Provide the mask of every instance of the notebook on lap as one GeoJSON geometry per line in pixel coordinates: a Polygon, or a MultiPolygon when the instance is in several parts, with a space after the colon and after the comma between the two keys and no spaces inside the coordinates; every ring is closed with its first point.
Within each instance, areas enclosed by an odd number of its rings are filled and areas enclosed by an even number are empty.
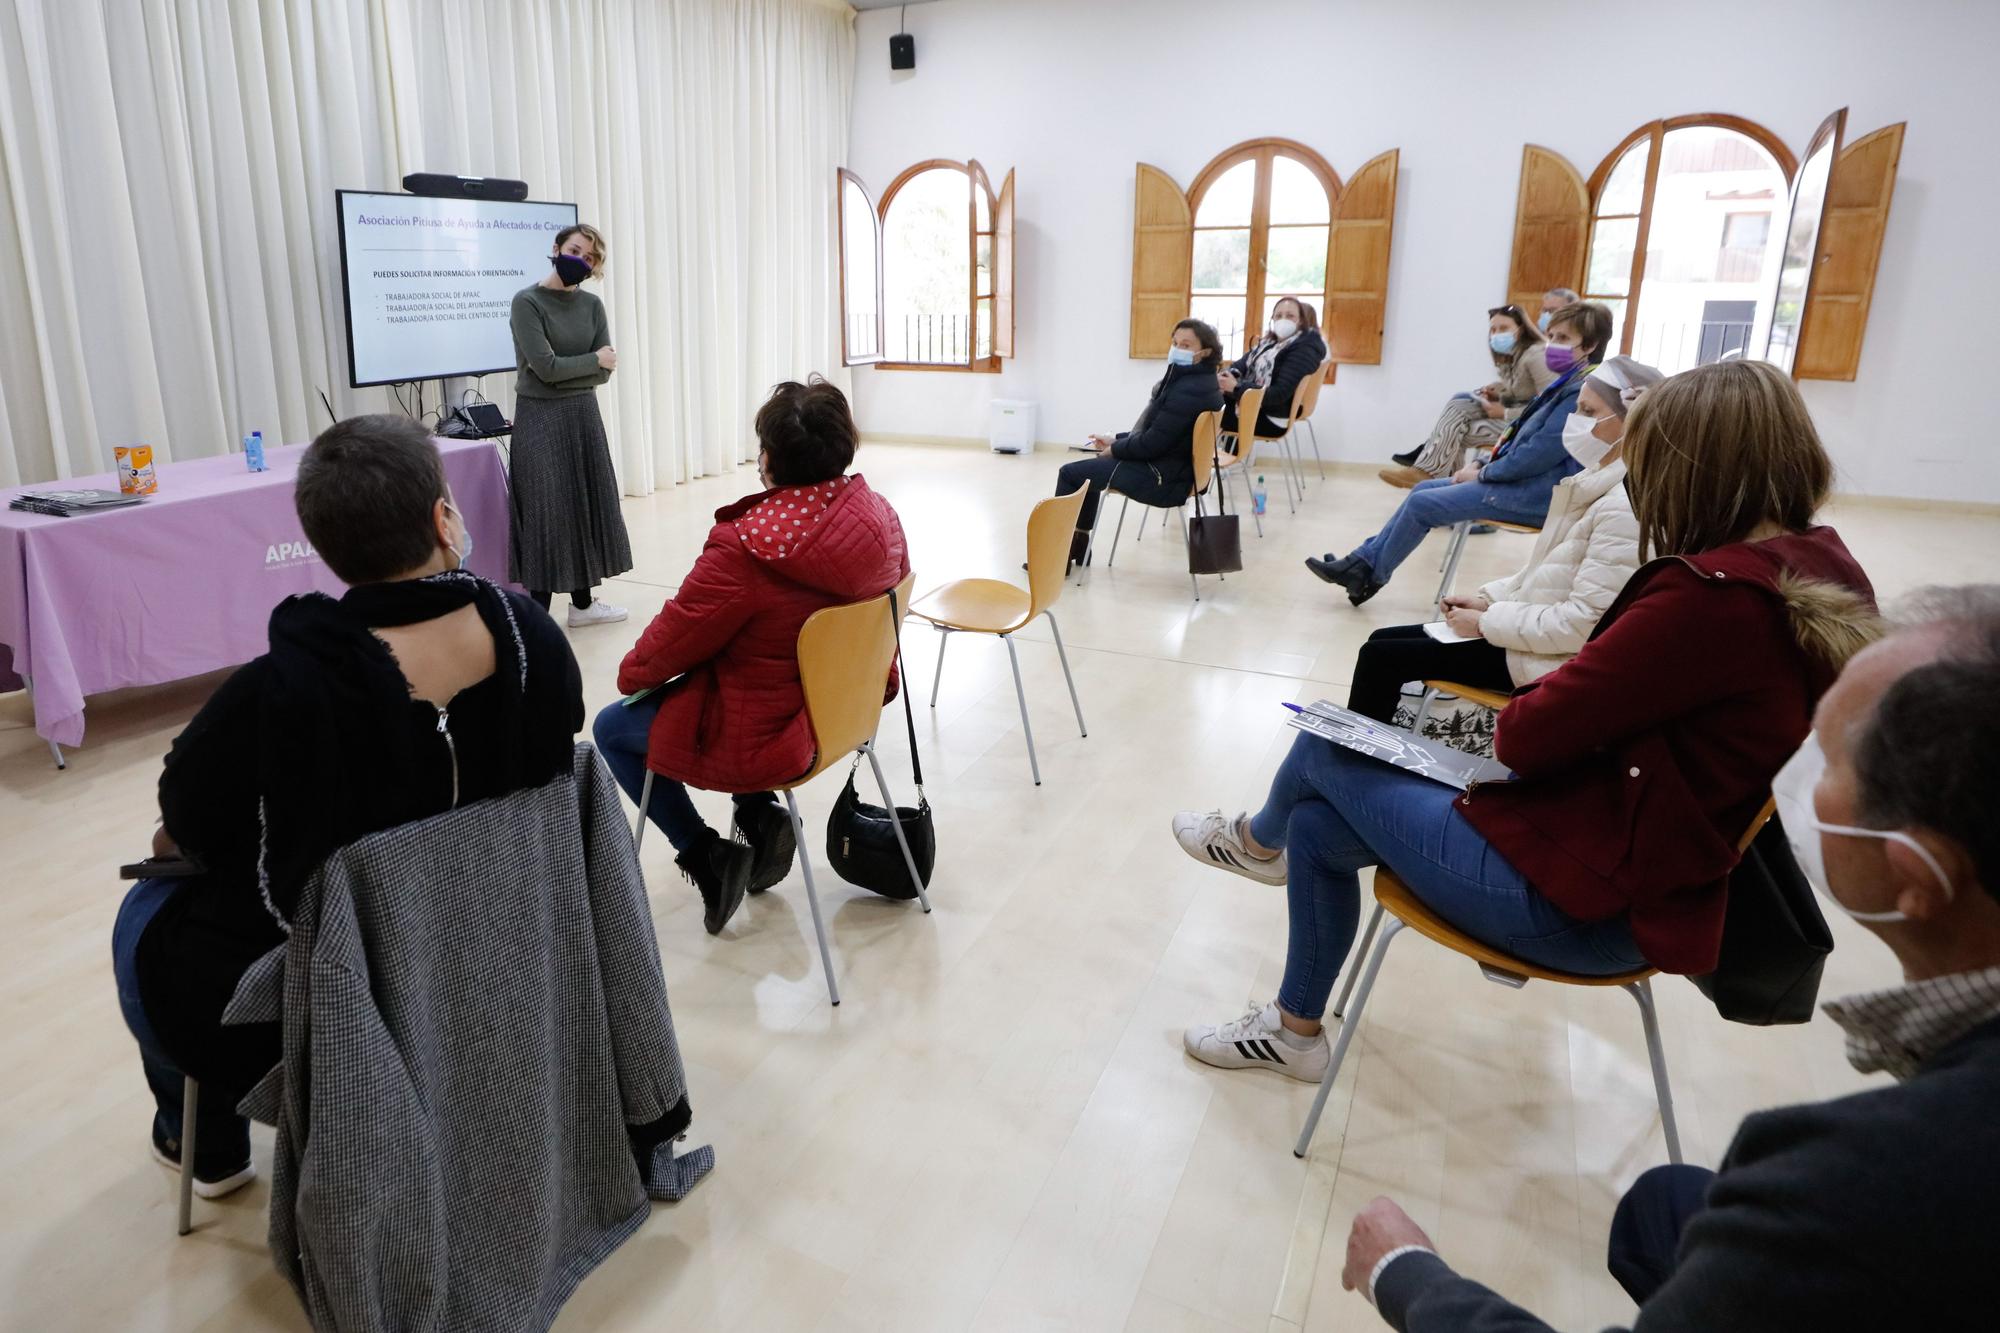
{"type": "Polygon", "coordinates": [[[1322,699],[1308,706],[1284,704],[1291,711],[1290,726],[1429,779],[1465,791],[1474,783],[1509,780],[1514,773],[1494,760],[1470,754],[1380,722],[1322,699]]]}

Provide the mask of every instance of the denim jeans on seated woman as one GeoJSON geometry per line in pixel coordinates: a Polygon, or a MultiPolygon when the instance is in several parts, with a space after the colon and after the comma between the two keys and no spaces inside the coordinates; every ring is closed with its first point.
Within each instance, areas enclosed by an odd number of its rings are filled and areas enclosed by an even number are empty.
{"type": "MultiPolygon", "coordinates": [[[[664,692],[657,691],[629,707],[620,700],[599,711],[593,726],[594,741],[616,780],[636,805],[641,795],[647,775],[646,759],[651,728],[664,701],[664,692]]],[[[648,819],[661,829],[678,854],[697,846],[711,830],[696,809],[682,782],[654,773],[651,798],[647,808],[648,819]]],[[[767,791],[732,796],[737,807],[776,802],[775,794],[767,791]]]]}
{"type": "MultiPolygon", "coordinates": [[[[187,882],[179,879],[145,879],[137,882],[127,895],[115,919],[112,943],[114,974],[122,1016],[138,1045],[146,1080],[156,1100],[155,1137],[177,1154],[182,1137],[183,1074],[159,1043],[143,1007],[135,960],[141,935],[173,892],[187,882]]],[[[216,1180],[237,1170],[250,1160],[249,1121],[234,1112],[235,1092],[202,1086],[197,1105],[197,1176],[216,1180]]]]}
{"type": "Polygon", "coordinates": [[[1250,819],[1250,834],[1262,845],[1288,852],[1290,937],[1278,1005],[1298,1018],[1320,1019],[1354,941],[1361,907],[1360,868],[1386,864],[1436,915],[1489,946],[1540,967],[1584,975],[1608,975],[1644,967],[1624,916],[1590,924],[1571,917],[1537,892],[1452,806],[1459,791],[1301,732],[1273,781],[1265,806],[1250,819]]]}

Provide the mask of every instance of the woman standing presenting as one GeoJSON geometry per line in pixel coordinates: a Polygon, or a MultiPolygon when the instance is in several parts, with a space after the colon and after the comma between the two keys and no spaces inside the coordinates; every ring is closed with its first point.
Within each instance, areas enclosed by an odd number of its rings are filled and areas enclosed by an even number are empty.
{"type": "Polygon", "coordinates": [[[594,227],[578,224],[557,233],[550,275],[514,295],[510,317],[518,367],[511,464],[512,528],[510,576],[546,608],[555,590],[571,592],[570,628],[626,620],[627,610],[592,598],[592,587],[632,568],[629,542],[619,505],[619,491],[593,389],[608,380],[617,363],[602,302],[579,285],[600,273],[607,253],[604,239],[594,227]]]}

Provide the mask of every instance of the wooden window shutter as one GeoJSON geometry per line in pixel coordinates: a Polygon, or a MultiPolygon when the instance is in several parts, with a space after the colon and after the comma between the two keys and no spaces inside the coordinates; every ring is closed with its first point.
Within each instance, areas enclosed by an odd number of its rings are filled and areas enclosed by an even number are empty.
{"type": "Polygon", "coordinates": [[[994,209],[992,343],[993,355],[1012,358],[1015,353],[1015,227],[1014,172],[1010,170],[1004,180],[994,209]]]}
{"type": "Polygon", "coordinates": [[[1545,292],[1559,286],[1582,292],[1591,216],[1589,194],[1584,179],[1565,158],[1540,146],[1526,145],[1523,151],[1511,261],[1506,291],[1508,302],[1519,307],[1531,319],[1536,318],[1545,292]]]}
{"type": "Polygon", "coordinates": [[[836,178],[841,316],[843,365],[873,364],[883,360],[885,334],[883,302],[881,223],[872,197],[858,175],[839,167],[836,178]],[[850,272],[849,256],[850,240],[858,254],[873,258],[864,271],[850,272]]]}
{"type": "Polygon", "coordinates": [[[1837,157],[1830,175],[1816,263],[1802,321],[1794,373],[1797,379],[1853,380],[1856,376],[1906,125],[1898,122],[1848,145],[1837,157]]]}
{"type": "Polygon", "coordinates": [[[1324,327],[1332,360],[1353,364],[1380,364],[1386,310],[1390,253],[1400,150],[1391,150],[1369,161],[1351,177],[1334,205],[1324,327]]]}
{"type": "Polygon", "coordinates": [[[1142,163],[1138,165],[1135,198],[1129,356],[1135,359],[1163,359],[1171,343],[1174,327],[1188,314],[1192,253],[1192,217],[1187,198],[1175,181],[1158,169],[1142,163]]]}

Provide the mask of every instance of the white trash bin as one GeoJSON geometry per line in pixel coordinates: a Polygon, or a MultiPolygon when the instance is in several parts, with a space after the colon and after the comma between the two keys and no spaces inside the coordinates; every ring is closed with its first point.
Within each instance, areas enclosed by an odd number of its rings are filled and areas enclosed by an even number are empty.
{"type": "Polygon", "coordinates": [[[1030,453],[1034,448],[1037,407],[1036,402],[1024,400],[994,399],[990,401],[989,440],[992,452],[1008,454],[1030,453]]]}

